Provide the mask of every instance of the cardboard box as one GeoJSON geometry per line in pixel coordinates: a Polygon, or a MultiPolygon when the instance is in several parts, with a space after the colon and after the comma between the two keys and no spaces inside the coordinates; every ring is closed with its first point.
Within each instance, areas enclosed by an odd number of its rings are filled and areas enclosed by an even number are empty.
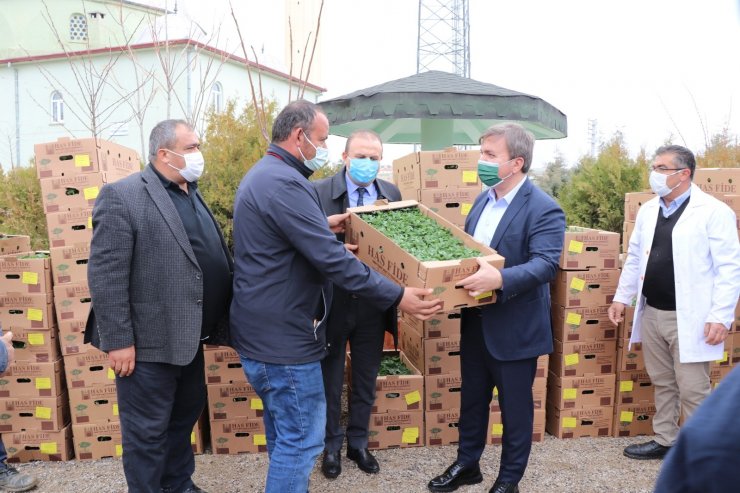
{"type": "Polygon", "coordinates": [[[65,356],[64,361],[65,375],[67,380],[67,384],[70,389],[86,387],[101,386],[109,385],[115,383],[115,374],[109,365],[109,359],[107,354],[95,348],[92,348],[82,354],[65,356]]]}
{"type": "Polygon", "coordinates": [[[57,317],[58,322],[66,320],[87,320],[92,302],[89,287],[86,282],[77,284],[63,284],[54,287],[54,300],[57,317]]]}
{"type": "MultiPolygon", "coordinates": [[[[740,364],[740,332],[729,332],[727,340],[731,340],[730,344],[732,345],[731,358],[732,366],[740,364]]],[[[727,341],[726,346],[727,348],[727,341]]]]}
{"type": "Polygon", "coordinates": [[[208,413],[209,419],[213,421],[220,420],[231,420],[244,418],[253,419],[262,418],[263,414],[263,403],[252,386],[248,383],[234,384],[219,384],[207,386],[208,400],[208,413]]]}
{"type": "Polygon", "coordinates": [[[618,374],[618,379],[616,387],[616,405],[628,405],[654,403],[655,399],[654,394],[654,387],[647,372],[643,370],[639,371],[620,371],[618,374]]]}
{"type": "Polygon", "coordinates": [[[68,461],[73,457],[72,436],[71,426],[67,425],[62,431],[51,431],[31,430],[23,432],[3,434],[2,439],[8,454],[7,462],[11,464],[35,461],[68,461]]]}
{"type": "Polygon", "coordinates": [[[69,387],[69,400],[72,422],[74,424],[105,423],[119,420],[117,391],[115,383],[91,387],[73,388],[69,387]]]}
{"type": "Polygon", "coordinates": [[[460,371],[460,334],[443,338],[425,339],[412,328],[401,321],[401,348],[411,362],[415,366],[425,375],[445,374],[460,371]]]}
{"type": "Polygon", "coordinates": [[[206,375],[206,384],[243,384],[247,382],[238,353],[230,347],[221,346],[216,349],[209,349],[204,351],[204,360],[206,375]]]}
{"type": "Polygon", "coordinates": [[[122,436],[120,422],[115,421],[113,422],[82,424],[73,424],[74,448],[77,459],[82,460],[100,459],[110,457],[119,458],[123,455],[122,436]]]}
{"type": "Polygon", "coordinates": [[[729,194],[733,195],[740,194],[740,168],[697,168],[694,175],[693,182],[695,184],[705,192],[718,197],[724,195],[729,194]]]}
{"type": "Polygon", "coordinates": [[[0,233],[0,255],[11,255],[23,252],[29,252],[31,249],[30,236],[24,235],[9,235],[0,233]]]}
{"type": "Polygon", "coordinates": [[[52,178],[40,179],[42,204],[46,214],[92,208],[101,188],[109,182],[105,175],[98,173],[86,174],[52,178]]]}
{"type": "Polygon", "coordinates": [[[207,413],[204,412],[196,422],[191,433],[191,444],[194,454],[203,454],[205,450],[206,437],[207,433],[208,421],[206,417],[207,413]]]}
{"type": "Polygon", "coordinates": [[[49,236],[50,247],[59,247],[73,245],[79,243],[89,243],[92,238],[92,208],[85,208],[46,214],[48,238],[49,236]]]}
{"type": "Polygon", "coordinates": [[[424,322],[415,317],[404,312],[400,312],[402,321],[407,325],[412,327],[417,333],[422,334],[424,338],[434,338],[447,337],[460,334],[461,320],[460,310],[453,311],[434,315],[424,322]]]}
{"type": "Polygon", "coordinates": [[[20,293],[27,294],[46,293],[52,291],[52,286],[51,263],[50,258],[22,258],[30,254],[40,254],[49,252],[29,252],[24,254],[0,257],[0,293],[20,293]]]}
{"type": "Polygon", "coordinates": [[[616,353],[617,341],[562,342],[555,339],[554,343],[555,349],[550,358],[550,371],[558,376],[576,376],[607,375],[615,372],[617,357],[616,353]]]}
{"type": "Polygon", "coordinates": [[[93,348],[91,344],[85,344],[84,339],[86,324],[86,320],[64,320],[59,322],[58,333],[58,340],[61,352],[63,356],[75,355],[84,353],[93,348]]]}
{"type": "Polygon", "coordinates": [[[468,247],[480,251],[483,259],[497,268],[503,268],[504,258],[488,247],[477,242],[474,238],[422,205],[414,201],[402,201],[380,206],[366,206],[349,209],[350,215],[347,236],[349,242],[358,246],[356,253],[360,260],[392,280],[404,286],[434,289],[433,297],[442,300],[444,304],[441,311],[449,311],[466,306],[477,306],[495,302],[495,293],[489,292],[475,298],[469,296],[468,291],[454,286],[458,281],[476,272],[480,266],[476,258],[469,258],[445,261],[420,261],[405,251],[362,219],[362,214],[375,211],[384,211],[408,208],[418,208],[422,214],[432,219],[444,228],[448,229],[468,247]]]}
{"type": "MultiPolygon", "coordinates": [[[[12,326],[7,329],[13,333],[13,340],[15,361],[22,362],[52,362],[57,360],[61,357],[57,336],[56,330],[46,330],[30,329],[12,326]]],[[[3,330],[3,334],[8,331],[3,330]]]]}
{"type": "Polygon", "coordinates": [[[625,194],[624,209],[624,222],[634,223],[636,220],[637,213],[640,207],[646,202],[656,197],[656,194],[651,191],[644,191],[642,192],[631,192],[625,194]]]}
{"type": "Polygon", "coordinates": [[[714,366],[714,367],[710,365],[710,380],[712,389],[716,388],[721,382],[733,369],[732,367],[724,367],[714,366]]]}
{"type": "MultiPolygon", "coordinates": [[[[629,247],[629,242],[632,234],[634,230],[635,224],[634,222],[623,222],[622,239],[622,252],[627,254],[629,247]]],[[[622,263],[619,267],[621,268],[622,263]]]]}
{"type": "Polygon", "coordinates": [[[644,371],[646,370],[642,348],[642,343],[634,343],[630,345],[628,339],[618,339],[617,360],[617,371],[644,371]]]}
{"type": "Polygon", "coordinates": [[[368,432],[368,448],[372,450],[398,448],[418,447],[424,445],[424,414],[422,410],[416,411],[389,411],[385,413],[371,414],[368,432]]]}
{"type": "Polygon", "coordinates": [[[641,404],[636,405],[621,405],[615,406],[614,421],[614,437],[623,437],[647,435],[654,435],[653,426],[653,420],[656,410],[654,404],[641,404]]]}
{"type": "MultiPolygon", "coordinates": [[[[501,412],[491,412],[489,418],[489,423],[488,427],[489,433],[487,443],[491,445],[500,445],[502,442],[503,430],[502,417],[501,412]]],[[[545,409],[536,409],[534,412],[532,442],[543,442],[545,435],[545,426],[546,422],[545,409]]]]}
{"type": "Polygon", "coordinates": [[[393,161],[393,169],[394,181],[401,191],[404,199],[410,198],[417,199],[412,195],[408,195],[413,191],[431,188],[482,186],[477,173],[477,165],[480,155],[480,151],[476,150],[463,151],[452,147],[444,150],[432,151],[420,151],[409,154],[393,161]]]}
{"type": "Polygon", "coordinates": [[[548,403],[546,413],[546,432],[560,439],[570,438],[593,437],[611,436],[613,429],[613,406],[594,407],[575,409],[558,409],[552,403],[548,403]]]}
{"type": "Polygon", "coordinates": [[[66,390],[62,367],[62,359],[51,362],[16,362],[8,367],[0,377],[0,397],[50,397],[60,395],[66,390]]]}
{"type": "Polygon", "coordinates": [[[455,409],[460,409],[460,395],[462,383],[461,372],[453,372],[449,374],[424,376],[424,387],[426,407],[425,411],[437,411],[455,409]]]}
{"type": "Polygon", "coordinates": [[[626,306],[624,311],[623,320],[618,326],[617,338],[629,340],[631,337],[633,326],[634,320],[635,306],[626,306]]]}
{"type": "Polygon", "coordinates": [[[589,307],[580,307],[566,308],[560,305],[553,304],[551,308],[553,329],[553,335],[555,339],[566,342],[579,341],[616,340],[617,334],[617,327],[608,319],[608,305],[589,307]]]}
{"type": "Polygon", "coordinates": [[[440,411],[425,411],[425,442],[427,446],[446,445],[458,444],[459,438],[458,425],[459,423],[460,413],[459,409],[451,409],[440,411]]]}
{"type": "Polygon", "coordinates": [[[90,138],[78,139],[71,139],[67,137],[61,137],[56,141],[34,145],[35,159],[38,178],[58,177],[90,173],[102,172],[112,177],[125,177],[141,169],[140,158],[135,150],[101,139],[90,138]]]}
{"type": "Polygon", "coordinates": [[[549,355],[542,355],[538,357],[537,362],[535,378],[546,378],[548,374],[549,368],[549,355]]]}
{"type": "MultiPolygon", "coordinates": [[[[424,378],[417,367],[412,364],[403,351],[398,351],[398,355],[405,366],[412,372],[408,375],[379,375],[376,379],[376,396],[371,412],[379,414],[384,412],[407,411],[419,411],[424,409],[424,378]]],[[[347,354],[347,374],[351,376],[352,368],[351,353],[347,354]]],[[[384,355],[395,355],[396,351],[384,351],[384,355]]],[[[347,383],[351,392],[352,386],[351,377],[347,383]]]]}
{"type": "Polygon", "coordinates": [[[90,243],[79,243],[70,246],[51,248],[51,255],[53,282],[55,286],[59,284],[87,284],[87,266],[90,254],[90,243]]]}
{"type": "Polygon", "coordinates": [[[0,326],[5,329],[19,328],[43,330],[49,330],[55,326],[54,308],[52,302],[52,293],[35,293],[31,294],[27,293],[7,293],[0,295],[0,326]]]}
{"type": "Polygon", "coordinates": [[[620,272],[619,270],[597,270],[570,271],[558,270],[556,277],[552,284],[552,303],[564,306],[568,308],[577,307],[593,307],[611,304],[617,288],[620,272]]]}
{"type": "Polygon", "coordinates": [[[267,445],[263,422],[261,418],[255,419],[241,418],[241,419],[218,421],[211,421],[211,443],[213,454],[229,454],[267,452],[267,445]]]}
{"type": "MultiPolygon", "coordinates": [[[[545,377],[535,377],[532,389],[533,399],[533,408],[536,410],[540,409],[544,410],[546,405],[547,389],[547,383],[548,379],[545,377]]],[[[490,410],[492,412],[500,412],[500,407],[498,391],[497,387],[494,387],[492,401],[491,399],[490,410]]]]}
{"type": "Polygon", "coordinates": [[[561,269],[568,270],[601,269],[619,269],[619,233],[598,230],[576,226],[568,226],[566,230],[564,244],[559,263],[561,269]]]}
{"type": "Polygon", "coordinates": [[[423,189],[419,191],[419,202],[457,226],[463,228],[467,217],[477,196],[481,193],[481,185],[470,187],[450,187],[430,189],[423,189]]]}
{"type": "Polygon", "coordinates": [[[34,430],[59,431],[69,423],[69,410],[67,393],[56,396],[46,397],[12,397],[0,398],[0,434],[34,430]]]}
{"type": "Polygon", "coordinates": [[[733,333],[729,333],[723,344],[724,344],[724,348],[723,353],[721,358],[715,361],[710,362],[710,367],[733,367],[734,345],[734,340],[733,333]]]}
{"type": "Polygon", "coordinates": [[[587,407],[614,406],[616,374],[582,377],[561,377],[551,373],[548,382],[547,401],[559,409],[571,409],[587,407]]]}

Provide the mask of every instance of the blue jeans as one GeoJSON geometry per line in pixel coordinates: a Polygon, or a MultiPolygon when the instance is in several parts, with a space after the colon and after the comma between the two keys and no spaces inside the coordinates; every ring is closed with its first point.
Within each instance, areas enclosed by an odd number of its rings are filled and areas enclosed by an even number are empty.
{"type": "Polygon", "coordinates": [[[263,402],[264,412],[263,416],[269,459],[269,465],[265,493],[304,493],[308,491],[309,477],[316,461],[324,446],[324,441],[326,414],[326,403],[320,362],[295,365],[284,365],[259,362],[245,357],[240,357],[247,378],[263,402]]]}

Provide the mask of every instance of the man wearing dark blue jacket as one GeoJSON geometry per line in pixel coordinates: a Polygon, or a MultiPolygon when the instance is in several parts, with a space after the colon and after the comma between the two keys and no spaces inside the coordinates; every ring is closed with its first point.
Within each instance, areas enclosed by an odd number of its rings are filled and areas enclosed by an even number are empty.
{"type": "Polygon", "coordinates": [[[401,287],[361,263],[334,235],[342,230],[347,213],[327,218],[316,191],[308,180],[311,173],[327,163],[328,120],[313,103],[296,100],[284,108],[273,123],[271,144],[265,156],[244,177],[236,194],[233,232],[235,251],[234,295],[231,307],[231,343],[239,354],[247,377],[263,402],[266,439],[270,461],[266,485],[266,493],[305,493],[308,489],[308,479],[316,459],[323,448],[326,407],[320,361],[326,355],[325,323],[332,296],[332,283],[342,286],[383,311],[395,306],[424,320],[442,308],[438,300],[422,300],[431,290],[401,287]]]}

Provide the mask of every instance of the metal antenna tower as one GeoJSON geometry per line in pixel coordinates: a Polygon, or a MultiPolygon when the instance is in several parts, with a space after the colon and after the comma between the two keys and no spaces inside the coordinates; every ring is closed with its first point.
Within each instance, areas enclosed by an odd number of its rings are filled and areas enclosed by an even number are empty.
{"type": "Polygon", "coordinates": [[[433,70],[438,70],[453,73],[460,76],[470,78],[469,14],[469,0],[419,0],[417,59],[417,73],[433,70]]]}

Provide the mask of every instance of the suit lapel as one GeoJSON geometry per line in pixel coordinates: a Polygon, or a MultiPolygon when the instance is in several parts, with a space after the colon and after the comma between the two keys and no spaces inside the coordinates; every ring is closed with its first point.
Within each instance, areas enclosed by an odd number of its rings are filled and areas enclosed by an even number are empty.
{"type": "Polygon", "coordinates": [[[475,232],[476,227],[483,210],[488,202],[488,193],[487,191],[481,194],[474,204],[466,219],[464,227],[465,232],[472,236],[475,232]]]}
{"type": "Polygon", "coordinates": [[[142,177],[145,183],[145,187],[164,220],[170,229],[174,237],[191,261],[196,265],[198,264],[191,245],[178,212],[156,173],[148,166],[142,171],[142,177]]]}
{"type": "Polygon", "coordinates": [[[527,202],[532,188],[531,182],[525,177],[525,181],[519,191],[515,196],[511,204],[506,209],[495,231],[490,244],[491,248],[497,249],[500,241],[513,219],[527,202]]]}

